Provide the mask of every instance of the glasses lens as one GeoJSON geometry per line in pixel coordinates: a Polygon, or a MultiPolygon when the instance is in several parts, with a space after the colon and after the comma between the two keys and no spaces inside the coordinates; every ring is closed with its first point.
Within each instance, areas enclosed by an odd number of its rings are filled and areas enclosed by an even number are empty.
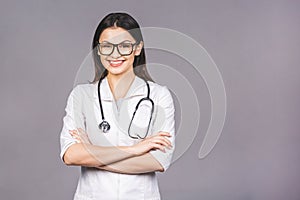
{"type": "Polygon", "coordinates": [[[132,53],[133,47],[131,43],[120,43],[118,46],[119,53],[122,55],[128,55],[132,53]]]}
{"type": "Polygon", "coordinates": [[[100,53],[104,55],[108,55],[112,53],[113,49],[113,45],[111,44],[107,44],[103,43],[105,44],[99,44],[99,49],[100,53]]]}

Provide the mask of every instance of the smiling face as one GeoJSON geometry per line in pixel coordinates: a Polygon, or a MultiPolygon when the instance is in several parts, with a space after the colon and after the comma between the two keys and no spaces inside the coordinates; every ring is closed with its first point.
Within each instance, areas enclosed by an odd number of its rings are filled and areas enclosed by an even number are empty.
{"type": "MultiPolygon", "coordinates": [[[[130,55],[122,56],[118,51],[116,47],[114,48],[113,52],[109,55],[101,55],[99,51],[98,50],[98,54],[100,57],[101,62],[106,69],[108,70],[108,74],[110,75],[114,75],[119,76],[131,71],[133,72],[133,64],[135,56],[138,56],[141,52],[142,47],[143,43],[141,41],[141,43],[133,46],[133,50],[131,54],[130,55]]],[[[99,41],[99,42],[104,44],[108,43],[115,44],[119,44],[124,42],[127,43],[132,43],[132,44],[136,43],[136,41],[127,30],[124,29],[119,27],[111,27],[105,29],[100,36],[99,41]]]]}

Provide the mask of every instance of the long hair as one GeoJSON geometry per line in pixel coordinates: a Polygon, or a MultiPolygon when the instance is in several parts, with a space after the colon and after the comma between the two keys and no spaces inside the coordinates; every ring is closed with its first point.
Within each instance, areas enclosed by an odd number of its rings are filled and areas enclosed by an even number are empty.
{"type": "MultiPolygon", "coordinates": [[[[93,58],[95,67],[95,75],[94,79],[91,83],[96,83],[97,81],[106,77],[108,73],[101,62],[100,57],[98,54],[97,49],[98,42],[101,34],[106,28],[118,26],[128,31],[136,41],[139,44],[143,39],[139,24],[137,22],[133,17],[126,13],[110,13],[102,19],[97,28],[94,35],[92,43],[93,58]]],[[[145,80],[154,82],[150,76],[147,70],[146,65],[146,59],[144,47],[143,46],[140,55],[135,57],[133,65],[134,74],[145,80]]]]}

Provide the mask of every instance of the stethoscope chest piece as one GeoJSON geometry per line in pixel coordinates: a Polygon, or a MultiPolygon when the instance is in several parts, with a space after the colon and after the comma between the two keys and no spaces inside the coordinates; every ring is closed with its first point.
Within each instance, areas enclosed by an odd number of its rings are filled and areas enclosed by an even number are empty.
{"type": "Polygon", "coordinates": [[[103,131],[101,132],[107,133],[110,129],[110,125],[107,121],[103,120],[99,125],[99,129],[103,131]]]}

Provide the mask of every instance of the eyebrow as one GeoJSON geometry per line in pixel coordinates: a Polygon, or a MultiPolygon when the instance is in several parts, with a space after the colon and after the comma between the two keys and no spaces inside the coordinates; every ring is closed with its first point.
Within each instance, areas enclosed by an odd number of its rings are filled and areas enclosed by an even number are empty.
{"type": "MultiPolygon", "coordinates": [[[[118,43],[118,44],[126,42],[133,42],[129,40],[123,40],[122,42],[118,43]]],[[[99,43],[108,43],[115,44],[110,42],[105,40],[99,43]]]]}

